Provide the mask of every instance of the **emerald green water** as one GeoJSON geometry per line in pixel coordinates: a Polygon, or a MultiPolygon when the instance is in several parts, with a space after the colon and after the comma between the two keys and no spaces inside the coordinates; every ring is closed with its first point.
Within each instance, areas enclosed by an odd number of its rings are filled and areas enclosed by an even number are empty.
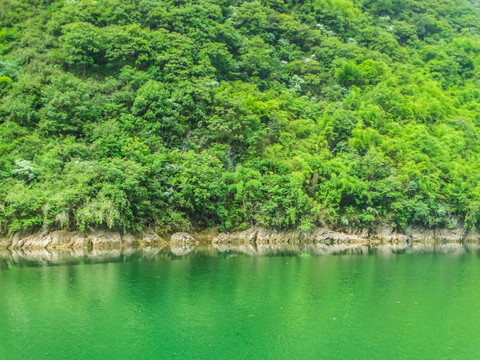
{"type": "Polygon", "coordinates": [[[147,259],[137,256],[115,258],[115,262],[66,264],[53,266],[4,261],[0,273],[0,359],[444,359],[480,359],[480,263],[478,253],[461,251],[452,253],[412,252],[385,255],[375,250],[359,255],[331,255],[291,254],[284,256],[258,256],[195,252],[187,256],[177,256],[161,253],[147,259]]]}

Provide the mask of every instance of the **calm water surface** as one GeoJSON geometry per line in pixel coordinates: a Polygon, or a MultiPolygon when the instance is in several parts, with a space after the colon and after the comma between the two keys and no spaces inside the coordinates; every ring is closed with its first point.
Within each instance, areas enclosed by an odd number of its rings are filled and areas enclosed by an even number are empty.
{"type": "Polygon", "coordinates": [[[358,255],[314,255],[310,253],[278,253],[274,256],[256,256],[231,252],[195,251],[185,256],[162,252],[147,258],[139,256],[117,256],[112,263],[106,257],[99,263],[89,260],[48,266],[44,263],[2,259],[0,272],[0,359],[444,359],[480,359],[480,259],[477,251],[414,251],[395,254],[390,251],[365,251],[358,255]]]}

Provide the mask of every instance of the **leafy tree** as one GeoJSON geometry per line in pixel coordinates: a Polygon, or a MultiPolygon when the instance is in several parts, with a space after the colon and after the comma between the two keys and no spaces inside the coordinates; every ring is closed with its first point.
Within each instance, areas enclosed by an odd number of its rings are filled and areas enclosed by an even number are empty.
{"type": "Polygon", "coordinates": [[[65,63],[82,70],[84,75],[87,69],[94,68],[101,63],[103,53],[102,42],[97,29],[94,25],[86,22],[76,22],[64,26],[62,30],[63,35],[58,39],[62,44],[62,50],[65,55],[65,63]]]}

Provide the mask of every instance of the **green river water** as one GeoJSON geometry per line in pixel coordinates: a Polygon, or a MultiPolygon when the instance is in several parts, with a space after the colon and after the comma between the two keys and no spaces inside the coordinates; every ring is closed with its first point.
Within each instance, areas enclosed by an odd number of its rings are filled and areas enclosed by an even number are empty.
{"type": "Polygon", "coordinates": [[[418,250],[367,249],[318,255],[306,250],[277,251],[265,256],[234,251],[194,250],[189,255],[178,255],[163,251],[146,256],[141,253],[116,253],[98,258],[83,256],[62,261],[36,260],[5,254],[0,259],[0,359],[445,359],[480,359],[480,251],[459,246],[441,250],[422,248],[418,250]]]}

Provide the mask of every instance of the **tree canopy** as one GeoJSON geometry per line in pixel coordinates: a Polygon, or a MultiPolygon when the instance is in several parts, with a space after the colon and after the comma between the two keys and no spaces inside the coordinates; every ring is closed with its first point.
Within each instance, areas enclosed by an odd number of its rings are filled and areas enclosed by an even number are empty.
{"type": "Polygon", "coordinates": [[[256,224],[279,229],[296,228],[307,230],[315,226],[374,228],[384,224],[400,229],[410,226],[454,226],[458,221],[471,231],[480,227],[480,6],[468,0],[176,0],[3,0],[0,15],[0,233],[11,233],[21,229],[80,229],[107,228],[133,232],[148,227],[159,231],[217,226],[224,230],[244,229],[256,224]]]}

